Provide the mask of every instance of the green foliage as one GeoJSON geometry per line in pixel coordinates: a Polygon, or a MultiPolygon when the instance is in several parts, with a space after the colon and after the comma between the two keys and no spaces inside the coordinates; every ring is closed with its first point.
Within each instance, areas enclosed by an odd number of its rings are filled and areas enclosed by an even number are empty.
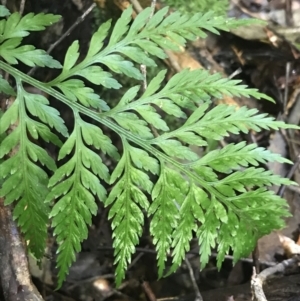
{"type": "Polygon", "coordinates": [[[209,11],[213,11],[216,15],[225,15],[227,10],[229,6],[229,1],[227,0],[193,0],[189,1],[181,0],[163,0],[164,3],[172,8],[173,8],[184,13],[188,13],[192,14],[194,12],[200,12],[204,13],[209,11]]]}
{"type": "Polygon", "coordinates": [[[264,129],[295,128],[300,127],[285,124],[255,110],[222,105],[209,109],[212,99],[228,95],[272,99],[240,83],[203,70],[185,70],[173,76],[164,87],[166,71],[161,71],[150,81],[146,90],[141,92],[140,86],[131,87],[113,108],[84,82],[118,90],[122,85],[113,77],[116,73],[138,80],[144,80],[136,64],[155,66],[154,57],[166,58],[163,49],[177,50],[189,40],[205,36],[205,31],[218,33],[218,29],[228,30],[246,22],[214,16],[211,12],[190,16],[176,12],[168,15],[168,8],[161,9],[149,20],[151,11],[148,7],[132,21],[132,7],[125,10],[113,29],[108,44],[104,45],[111,26],[110,22],[103,23],[92,37],[88,53],[79,61],[79,43],[75,40],[67,51],[62,65],[43,51],[30,46],[21,46],[22,38],[34,30],[40,30],[58,20],[57,16],[40,14],[21,17],[16,13],[11,15],[0,5],[3,18],[0,22],[1,39],[0,44],[0,68],[16,80],[16,92],[5,79],[0,78],[0,91],[16,97],[12,105],[0,117],[0,179],[3,183],[0,192],[6,204],[14,203],[14,215],[28,243],[30,251],[38,258],[43,255],[49,218],[58,244],[57,265],[59,269],[58,286],[61,286],[75,257],[88,233],[88,227],[97,211],[97,200],[110,207],[109,214],[113,231],[117,285],[125,276],[125,272],[142,234],[145,215],[150,219],[150,229],[157,252],[159,275],[165,274],[167,255],[172,252],[173,264],[169,271],[175,271],[189,249],[189,243],[194,234],[199,240],[201,266],[205,267],[213,248],[218,247],[218,266],[220,267],[229,249],[233,250],[235,260],[251,251],[259,237],[285,225],[282,218],[289,215],[285,201],[266,189],[269,185],[294,184],[262,168],[259,164],[271,161],[286,163],[290,161],[253,144],[240,143],[209,152],[201,158],[190,146],[206,147],[207,139],[219,141],[230,134],[247,133],[251,129],[258,132],[264,129]],[[31,85],[69,106],[74,113],[74,126],[70,135],[57,109],[52,108],[44,96],[24,91],[23,83],[31,85]],[[12,67],[18,60],[29,66],[42,66],[61,69],[61,73],[50,82],[42,83],[12,67]],[[58,146],[60,150],[56,161],[39,145],[40,139],[58,146]],[[123,145],[121,154],[101,128],[108,128],[118,134],[123,145]],[[186,120],[182,126],[171,130],[161,113],[186,120]],[[105,163],[108,157],[117,165],[111,174],[105,163]],[[150,128],[155,128],[159,135],[155,137],[150,128]],[[113,185],[108,196],[106,189],[107,185],[113,185]],[[94,120],[92,124],[85,120],[94,120]]]}

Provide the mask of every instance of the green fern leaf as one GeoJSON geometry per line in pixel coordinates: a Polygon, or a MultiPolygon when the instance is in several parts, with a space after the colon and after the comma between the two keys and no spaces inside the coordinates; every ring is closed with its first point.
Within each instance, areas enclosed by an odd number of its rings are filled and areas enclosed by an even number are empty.
{"type": "Polygon", "coordinates": [[[78,41],[74,41],[70,47],[68,49],[67,53],[66,53],[64,62],[63,69],[62,73],[69,71],[75,64],[79,57],[79,51],[78,53],[79,48],[79,44],[78,41]]]}
{"type": "MultiPolygon", "coordinates": [[[[15,12],[6,19],[8,20],[1,20],[1,35],[0,42],[1,42],[7,39],[18,38],[22,38],[29,35],[29,31],[40,31],[45,29],[45,27],[57,22],[61,18],[59,15],[47,14],[42,13],[35,15],[31,12],[23,17],[17,12],[15,12]]],[[[5,14],[8,15],[7,10],[4,10],[5,14]]]]}
{"type": "Polygon", "coordinates": [[[144,78],[143,77],[139,70],[135,67],[134,66],[132,62],[124,60],[120,55],[112,54],[113,55],[108,55],[102,58],[99,62],[104,64],[105,65],[114,72],[120,74],[124,74],[129,77],[134,78],[138,80],[142,80],[144,78]]]}
{"type": "Polygon", "coordinates": [[[115,25],[109,41],[108,47],[112,45],[114,45],[121,40],[122,36],[126,33],[129,27],[128,25],[132,19],[132,14],[133,10],[131,6],[130,7],[123,11],[121,18],[119,18],[115,25]]]}
{"type": "Polygon", "coordinates": [[[10,95],[15,96],[16,94],[14,90],[6,80],[0,75],[0,91],[3,93],[10,95]]]}
{"type": "Polygon", "coordinates": [[[263,163],[272,162],[276,161],[282,163],[293,163],[289,160],[288,160],[261,147],[259,147],[255,144],[251,144],[246,146],[246,142],[241,142],[237,144],[230,144],[219,150],[215,150],[210,152],[196,162],[198,166],[202,165],[206,165],[211,167],[219,172],[227,173],[231,173],[235,169],[239,169],[241,166],[246,167],[250,164],[257,167],[259,163],[263,163]]]}
{"type": "Polygon", "coordinates": [[[176,271],[182,261],[185,257],[186,252],[190,251],[190,242],[193,237],[193,232],[197,232],[198,227],[196,222],[203,224],[205,223],[205,217],[203,209],[205,210],[207,206],[210,202],[207,195],[203,190],[192,183],[182,205],[179,210],[180,215],[179,219],[179,223],[178,227],[174,229],[173,236],[173,240],[172,244],[173,250],[173,264],[168,274],[172,273],[176,271]]]}
{"type": "Polygon", "coordinates": [[[163,131],[168,131],[169,129],[169,128],[166,123],[156,111],[154,108],[148,105],[140,105],[138,109],[134,109],[144,118],[147,123],[152,125],[157,129],[159,129],[163,131]]]}
{"type": "Polygon", "coordinates": [[[111,21],[106,21],[108,22],[103,23],[99,28],[93,35],[91,39],[90,46],[86,57],[87,59],[92,57],[96,55],[102,48],[103,46],[103,42],[106,37],[111,26],[111,21]]]}
{"type": "Polygon", "coordinates": [[[165,267],[165,263],[167,259],[167,254],[170,252],[172,243],[172,234],[174,230],[178,225],[179,214],[177,206],[179,206],[183,203],[185,195],[187,191],[187,183],[183,179],[180,174],[164,166],[161,166],[161,172],[158,180],[153,188],[152,195],[153,202],[148,210],[148,214],[152,215],[150,227],[150,231],[153,237],[153,242],[156,246],[157,251],[158,269],[159,277],[162,277],[165,267]]]}
{"type": "Polygon", "coordinates": [[[64,136],[68,136],[68,131],[65,125],[63,120],[61,118],[59,112],[55,109],[49,106],[49,102],[44,96],[37,94],[31,94],[24,91],[23,93],[25,98],[26,106],[28,110],[32,115],[37,117],[42,121],[47,124],[52,128],[54,127],[56,130],[64,136]]]}
{"type": "Polygon", "coordinates": [[[115,249],[114,256],[115,254],[116,274],[117,275],[116,282],[118,286],[124,277],[126,269],[131,260],[131,257],[142,233],[142,227],[144,220],[142,209],[147,210],[149,206],[149,202],[140,187],[150,193],[153,185],[148,176],[143,172],[132,167],[129,154],[134,148],[129,145],[126,140],[123,140],[124,150],[123,156],[112,175],[112,180],[121,177],[117,184],[115,185],[105,203],[106,206],[113,204],[109,212],[109,219],[112,219],[112,228],[114,231],[114,241],[113,245],[115,249]],[[135,228],[135,232],[131,231],[135,228]]]}
{"type": "Polygon", "coordinates": [[[10,14],[9,10],[3,5],[0,5],[0,17],[5,17],[10,15],[10,14]]]}
{"type": "MultiPolygon", "coordinates": [[[[52,209],[50,215],[59,246],[58,251],[57,265],[59,269],[58,286],[61,286],[68,272],[69,267],[75,259],[75,253],[81,249],[80,243],[87,238],[88,232],[87,226],[91,225],[91,216],[97,214],[97,206],[95,202],[95,195],[100,200],[104,202],[106,198],[106,190],[100,183],[97,176],[109,183],[109,175],[107,167],[103,163],[99,156],[85,146],[84,142],[99,149],[101,148],[110,153],[115,154],[113,146],[108,147],[109,139],[104,146],[97,139],[97,135],[90,136],[92,126],[83,121],[77,113],[75,121],[75,129],[61,149],[59,155],[59,159],[62,159],[73,151],[75,153],[70,160],[59,168],[50,179],[49,184],[51,190],[47,196],[46,201],[49,202],[54,199],[58,200],[52,209]]],[[[97,133],[98,137],[102,135],[100,129],[97,133]]]]}
{"type": "Polygon", "coordinates": [[[0,54],[8,63],[13,64],[17,64],[18,60],[31,67],[37,66],[44,67],[46,66],[52,68],[62,68],[61,64],[55,60],[43,50],[35,49],[35,47],[30,45],[26,45],[18,47],[23,39],[19,38],[14,38],[6,41],[0,45],[0,54]]]}
{"type": "Polygon", "coordinates": [[[110,110],[108,106],[104,100],[100,99],[99,95],[95,93],[93,89],[85,86],[83,82],[83,81],[76,79],[71,79],[64,82],[60,83],[56,85],[66,96],[74,102],[78,101],[82,104],[87,107],[99,108],[100,109],[104,111],[110,110]]]}
{"type": "Polygon", "coordinates": [[[119,125],[133,133],[134,133],[145,139],[152,138],[153,136],[146,122],[140,119],[139,119],[137,115],[133,113],[120,113],[111,117],[119,124],[119,125]]]}
{"type": "MultiPolygon", "coordinates": [[[[29,118],[26,110],[30,111],[30,107],[29,103],[36,103],[43,98],[25,92],[20,82],[17,82],[18,92],[18,97],[11,107],[6,111],[1,119],[1,131],[6,131],[10,125],[14,124],[18,121],[11,133],[2,141],[0,148],[0,158],[11,152],[12,154],[11,158],[0,164],[0,176],[4,181],[0,193],[1,197],[5,197],[5,204],[16,203],[13,213],[19,225],[30,250],[37,258],[41,258],[44,253],[45,245],[47,234],[47,226],[49,206],[45,204],[44,200],[48,191],[47,187],[48,179],[46,172],[34,163],[38,161],[52,171],[56,169],[55,163],[45,150],[30,141],[27,132],[32,132],[32,125],[36,122],[29,118]]],[[[53,122],[51,116],[46,116],[47,112],[46,110],[44,116],[37,116],[44,121],[49,123],[53,122]]],[[[62,124],[62,119],[56,118],[54,121],[62,124]]],[[[32,135],[32,138],[37,138],[37,136],[32,135]]],[[[56,137],[52,133],[51,138],[56,137]]],[[[55,109],[49,108],[50,112],[55,109]]],[[[57,142],[60,139],[56,138],[57,142]]]]}

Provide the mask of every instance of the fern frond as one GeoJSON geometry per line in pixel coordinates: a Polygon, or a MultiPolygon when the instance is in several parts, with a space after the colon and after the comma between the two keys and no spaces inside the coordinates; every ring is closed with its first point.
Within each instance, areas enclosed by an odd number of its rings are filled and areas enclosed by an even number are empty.
{"type": "MultiPolygon", "coordinates": [[[[30,13],[22,17],[17,11],[5,19],[0,21],[0,44],[5,40],[16,38],[22,38],[29,35],[29,31],[39,31],[44,30],[46,26],[50,26],[54,23],[58,22],[61,16],[57,15],[40,13],[36,14],[30,13]]],[[[9,15],[5,10],[5,16],[9,15]]]]}
{"type": "Polygon", "coordinates": [[[10,15],[10,11],[3,5],[0,5],[0,17],[5,17],[10,15]]]}
{"type": "MultiPolygon", "coordinates": [[[[175,50],[199,36],[205,36],[205,30],[217,33],[219,29],[227,30],[240,23],[207,13],[190,16],[174,12],[167,16],[168,8],[161,9],[149,20],[151,9],[146,9],[132,21],[132,8],[128,8],[115,25],[107,45],[105,44],[111,25],[110,21],[102,24],[92,38],[87,55],[79,62],[79,44],[75,41],[68,50],[62,66],[46,54],[29,46],[20,46],[21,40],[31,30],[38,30],[56,18],[52,17],[44,21],[38,21],[41,16],[37,15],[33,26],[28,17],[13,15],[0,22],[0,30],[5,37],[0,44],[0,56],[13,65],[19,60],[30,66],[38,65],[56,68],[62,67],[62,72],[53,80],[45,84],[35,80],[0,60],[0,68],[16,78],[18,91],[16,100],[0,119],[0,159],[5,158],[0,164],[0,177],[3,181],[0,196],[5,196],[7,203],[16,202],[14,214],[36,256],[40,257],[43,251],[49,208],[55,235],[59,245],[57,263],[59,268],[58,285],[62,285],[82,241],[87,235],[92,216],[97,212],[96,198],[110,206],[109,217],[112,221],[117,283],[121,282],[142,232],[145,215],[151,217],[150,229],[157,252],[159,275],[165,273],[167,255],[173,254],[172,272],[179,266],[189,247],[189,241],[194,232],[198,238],[202,268],[207,263],[212,249],[218,245],[218,266],[229,249],[233,250],[235,259],[251,250],[259,236],[283,225],[282,218],[288,215],[285,201],[266,190],[268,185],[295,184],[257,166],[268,161],[290,162],[261,148],[243,143],[236,145],[229,145],[222,150],[215,150],[200,159],[190,146],[207,146],[207,139],[219,140],[231,134],[246,133],[250,130],[289,128],[299,129],[299,127],[285,124],[255,110],[224,105],[219,105],[208,111],[211,99],[229,95],[271,99],[254,89],[249,89],[238,81],[225,79],[218,74],[211,75],[203,70],[184,70],[170,79],[163,87],[166,71],[159,72],[142,93],[139,86],[134,86],[125,93],[118,104],[112,110],[84,81],[110,88],[117,89],[121,86],[113,77],[113,72],[140,80],[144,79],[135,64],[155,65],[153,57],[166,58],[164,49],[175,50]],[[22,82],[26,82],[69,106],[75,115],[74,128],[70,136],[57,111],[50,107],[47,98],[23,91],[22,82]],[[57,169],[52,158],[33,141],[39,138],[60,146],[59,160],[65,158],[66,162],[57,169]],[[118,134],[122,141],[123,152],[120,160],[117,148],[94,121],[118,134]],[[163,119],[161,112],[187,120],[182,126],[176,129],[163,119]],[[99,151],[119,162],[111,175],[102,161],[99,151]],[[114,185],[108,197],[102,181],[114,185]],[[58,132],[68,138],[63,144],[53,132],[58,132]],[[40,165],[55,172],[49,181],[47,174],[40,165]],[[149,125],[157,129],[159,136],[154,138],[149,125]],[[222,179],[218,172],[226,173],[226,177],[222,179]],[[5,28],[12,23],[12,31],[5,28]],[[246,232],[252,235],[244,240],[246,232]]],[[[11,95],[16,94],[8,82],[0,77],[0,90],[11,95]]]]}
{"type": "MultiPolygon", "coordinates": [[[[287,163],[291,164],[291,161],[282,157],[277,154],[271,152],[262,147],[259,147],[255,144],[246,145],[246,142],[241,142],[237,144],[227,144],[224,148],[217,150],[211,151],[197,161],[195,165],[199,166],[205,165],[210,167],[219,172],[226,173],[231,173],[234,169],[238,169],[241,167],[248,167],[250,164],[257,167],[259,163],[263,163],[272,162],[276,161],[282,163],[287,163]]],[[[188,144],[192,144],[192,141],[188,144]]]]}
{"type": "Polygon", "coordinates": [[[264,170],[263,168],[257,168],[251,167],[241,171],[237,171],[223,179],[218,181],[218,184],[215,185],[216,189],[224,195],[227,196],[236,196],[235,191],[244,192],[246,191],[245,187],[250,188],[256,186],[258,187],[275,185],[279,186],[283,184],[286,185],[297,184],[287,179],[281,178],[280,176],[272,174],[272,172],[264,170]]]}
{"type": "Polygon", "coordinates": [[[150,170],[154,173],[158,173],[158,165],[155,159],[149,157],[147,153],[139,150],[129,145],[127,141],[123,139],[124,153],[116,168],[112,174],[111,179],[111,183],[115,182],[119,177],[120,179],[115,185],[105,203],[106,206],[113,204],[109,212],[109,219],[112,219],[113,238],[114,238],[113,246],[115,250],[114,254],[116,267],[116,282],[118,286],[124,277],[128,265],[131,261],[131,257],[142,233],[142,228],[144,221],[144,216],[142,209],[147,210],[149,206],[149,202],[142,189],[150,193],[152,189],[153,185],[147,174],[140,170],[133,167],[132,162],[138,167],[146,170],[150,170]],[[146,158],[150,158],[149,162],[146,158]]]}
{"type": "Polygon", "coordinates": [[[189,118],[182,127],[168,133],[165,133],[151,141],[151,143],[159,145],[165,143],[167,139],[175,137],[187,143],[197,145],[207,145],[205,141],[207,139],[219,140],[229,135],[229,133],[238,134],[239,132],[248,133],[250,129],[254,130],[258,132],[264,129],[275,129],[288,127],[297,128],[297,126],[287,125],[280,121],[275,121],[274,117],[267,117],[267,114],[255,114],[259,111],[255,109],[249,109],[245,107],[237,108],[230,105],[221,104],[208,111],[207,111],[209,104],[204,104],[199,106],[189,118]],[[193,138],[195,138],[193,143],[193,138]]]}
{"type": "Polygon", "coordinates": [[[14,90],[11,86],[2,76],[1,74],[0,76],[0,91],[3,93],[8,95],[15,96],[16,94],[14,90]]]}
{"type": "Polygon", "coordinates": [[[61,286],[70,266],[75,259],[75,254],[80,251],[82,241],[87,238],[88,232],[88,227],[91,223],[91,216],[97,214],[97,206],[95,200],[95,195],[100,201],[105,201],[106,197],[106,190],[99,181],[98,177],[106,182],[109,182],[109,177],[108,168],[103,164],[101,159],[96,153],[89,149],[86,145],[93,145],[96,149],[100,149],[118,159],[118,153],[108,137],[104,136],[100,129],[83,121],[77,112],[75,116],[75,127],[72,133],[60,150],[59,155],[60,160],[64,158],[72,152],[73,156],[66,163],[56,170],[49,182],[49,187],[52,187],[50,192],[47,196],[46,201],[49,202],[54,199],[58,200],[52,209],[50,216],[58,244],[59,244],[58,251],[57,265],[60,270],[58,281],[58,286],[61,286]]]}
{"type": "Polygon", "coordinates": [[[179,214],[178,207],[183,203],[188,187],[186,182],[179,173],[167,167],[161,163],[161,170],[159,178],[154,187],[151,195],[153,201],[147,213],[151,216],[150,231],[153,237],[153,243],[156,245],[159,277],[162,277],[165,267],[165,263],[167,259],[167,256],[171,250],[172,242],[172,234],[178,225],[179,214]]]}
{"type": "Polygon", "coordinates": [[[186,252],[190,251],[190,242],[193,237],[193,232],[196,232],[198,228],[197,224],[199,223],[204,224],[206,218],[204,212],[210,202],[208,196],[203,189],[200,188],[193,183],[191,183],[187,194],[184,200],[180,209],[179,224],[174,230],[172,235],[173,239],[172,245],[173,251],[173,264],[168,274],[176,271],[182,261],[184,260],[186,252]]]}
{"type": "MultiPolygon", "coordinates": [[[[142,75],[132,62],[125,59],[126,57],[138,64],[142,63],[148,66],[157,66],[150,55],[162,58],[167,57],[162,49],[179,51],[179,46],[185,46],[186,40],[194,40],[199,36],[205,37],[204,29],[218,34],[217,28],[225,30],[238,26],[235,20],[226,20],[221,17],[215,18],[211,12],[204,14],[197,14],[191,18],[176,12],[166,16],[168,11],[167,7],[158,12],[149,20],[151,9],[147,8],[135,18],[131,26],[128,25],[132,20],[132,7],[125,10],[113,29],[108,45],[104,47],[103,41],[107,36],[112,22],[102,24],[92,38],[89,50],[85,58],[77,64],[79,56],[79,41],[74,41],[67,51],[62,72],[57,78],[49,82],[49,86],[59,88],[66,96],[79,101],[86,106],[92,106],[88,101],[82,102],[76,93],[76,89],[74,84],[70,88],[71,82],[67,79],[75,75],[80,76],[93,83],[99,84],[106,87],[118,89],[121,85],[112,78],[112,73],[104,71],[98,64],[105,65],[113,72],[140,80],[144,79],[142,75]]],[[[246,90],[244,85],[238,86],[239,81],[221,78],[219,74],[211,75],[206,71],[198,70],[191,72],[186,70],[171,79],[166,89],[171,90],[169,85],[178,86],[174,92],[174,97],[169,96],[174,102],[184,107],[184,101],[178,98],[189,97],[195,101],[202,97],[202,99],[213,96],[218,97],[224,92],[230,95],[249,95],[259,98],[272,99],[254,89],[246,90]],[[195,86],[195,78],[203,81],[203,85],[199,87],[198,91],[193,88],[188,91],[186,87],[195,86]],[[182,93],[177,95],[177,89],[182,93]]],[[[107,106],[92,89],[84,87],[80,82],[81,97],[97,99],[101,102],[98,106],[102,111],[108,111],[107,106]]]]}
{"type": "MultiPolygon", "coordinates": [[[[20,46],[23,37],[29,35],[29,31],[39,31],[45,29],[45,27],[57,22],[61,17],[57,15],[40,13],[41,14],[36,14],[30,13],[22,17],[17,11],[6,18],[0,21],[0,56],[10,64],[16,64],[20,61],[31,67],[37,66],[55,68],[62,68],[61,64],[56,60],[55,60],[43,50],[37,49],[31,45],[20,46]]],[[[8,15],[4,10],[4,16],[8,15]]]]}
{"type": "Polygon", "coordinates": [[[51,107],[45,108],[48,103],[47,99],[40,95],[35,95],[25,92],[20,81],[17,80],[18,96],[10,108],[2,116],[0,122],[0,134],[5,132],[11,126],[13,127],[12,132],[4,138],[0,146],[0,159],[9,153],[11,157],[0,164],[0,178],[4,179],[0,193],[1,197],[5,197],[5,205],[17,201],[13,213],[16,218],[30,250],[37,258],[43,257],[47,233],[47,226],[49,207],[44,201],[48,191],[48,177],[45,171],[37,165],[38,162],[53,172],[56,168],[55,162],[45,150],[30,141],[29,133],[33,139],[37,139],[43,127],[43,134],[40,136],[58,144],[62,142],[52,133],[46,125],[55,126],[62,134],[67,135],[67,131],[57,111],[51,107]],[[39,108],[44,106],[44,114],[34,114],[32,108],[39,108]],[[42,120],[45,124],[41,125],[40,123],[30,118],[28,112],[42,120]],[[48,112],[53,112],[50,116],[48,112]]]}

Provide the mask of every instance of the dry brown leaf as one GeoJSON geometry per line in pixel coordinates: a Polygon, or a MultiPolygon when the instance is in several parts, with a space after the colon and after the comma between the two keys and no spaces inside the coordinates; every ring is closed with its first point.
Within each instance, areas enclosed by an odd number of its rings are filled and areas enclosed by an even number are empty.
{"type": "Polygon", "coordinates": [[[296,244],[294,240],[290,238],[279,233],[278,232],[278,236],[281,244],[284,250],[285,254],[288,258],[292,257],[293,255],[300,254],[300,246],[296,244]]]}

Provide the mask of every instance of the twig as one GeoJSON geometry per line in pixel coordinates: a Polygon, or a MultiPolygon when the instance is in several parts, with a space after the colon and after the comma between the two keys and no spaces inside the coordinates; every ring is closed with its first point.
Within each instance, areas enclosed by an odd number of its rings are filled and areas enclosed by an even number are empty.
{"type": "MultiPolygon", "coordinates": [[[[79,24],[83,22],[86,17],[90,14],[92,10],[96,7],[96,3],[93,3],[81,16],[77,18],[77,19],[69,29],[54,43],[48,48],[47,53],[50,54],[56,46],[62,42],[79,24]]],[[[27,74],[27,75],[31,75],[36,71],[38,67],[33,67],[27,74]]]]}
{"type": "Polygon", "coordinates": [[[144,252],[142,252],[136,256],[132,261],[128,267],[128,270],[135,265],[144,254],[144,252]]]}
{"type": "Polygon", "coordinates": [[[236,69],[228,78],[231,79],[238,75],[238,74],[242,73],[242,69],[240,68],[236,69]]]}
{"type": "Polygon", "coordinates": [[[289,85],[288,85],[291,69],[291,63],[289,62],[287,62],[286,65],[285,83],[285,87],[283,101],[283,113],[284,111],[287,115],[287,107],[288,97],[289,85]]]}
{"type": "Polygon", "coordinates": [[[187,257],[185,258],[185,262],[188,268],[190,276],[192,283],[196,296],[195,301],[203,301],[203,299],[197,284],[192,267],[187,257]]]}
{"type": "Polygon", "coordinates": [[[151,15],[150,13],[149,19],[151,19],[152,18],[155,11],[156,4],[156,0],[152,0],[151,5],[151,15]]]}
{"type": "MultiPolygon", "coordinates": [[[[286,177],[286,178],[291,179],[299,165],[300,161],[300,154],[298,154],[296,162],[294,164],[288,173],[286,177]]],[[[286,186],[282,184],[279,189],[277,193],[278,196],[282,197],[284,193],[286,186]]]]}
{"type": "Polygon", "coordinates": [[[253,272],[251,283],[251,287],[253,296],[253,300],[260,301],[267,301],[266,297],[263,291],[263,285],[266,280],[271,276],[277,273],[284,273],[287,268],[292,266],[298,263],[300,258],[297,256],[292,257],[294,258],[288,259],[280,263],[273,267],[268,268],[261,272],[260,274],[256,274],[255,269],[254,267],[253,272]]]}
{"type": "Polygon", "coordinates": [[[136,12],[140,13],[143,9],[143,8],[140,4],[138,0],[130,0],[130,1],[132,4],[136,12]]]}
{"type": "Polygon", "coordinates": [[[293,27],[294,25],[293,15],[292,10],[292,0],[286,0],[285,3],[286,1],[285,16],[285,21],[287,22],[285,22],[288,27],[293,27]]]}
{"type": "MultiPolygon", "coordinates": [[[[155,255],[157,254],[157,251],[152,249],[142,248],[137,247],[136,249],[136,253],[137,252],[147,253],[155,255]]],[[[259,261],[260,264],[263,265],[271,267],[276,265],[276,263],[267,261],[259,261]]],[[[99,247],[98,250],[100,251],[109,250],[107,251],[112,251],[115,250],[111,247],[99,247]]],[[[249,263],[253,263],[253,260],[250,258],[241,258],[238,260],[249,263]]],[[[190,255],[199,255],[199,252],[197,251],[189,251],[185,254],[190,255]]],[[[225,255],[224,259],[232,260],[233,262],[233,256],[229,255],[225,255]]],[[[219,255],[216,253],[212,252],[211,257],[216,257],[219,255]]],[[[171,257],[172,255],[171,253],[166,256],[171,257]]]]}
{"type": "Polygon", "coordinates": [[[298,187],[292,186],[288,186],[285,188],[296,193],[300,195],[300,188],[298,187]]]}
{"type": "Polygon", "coordinates": [[[141,66],[140,64],[140,69],[142,73],[143,77],[143,90],[145,91],[147,88],[147,70],[145,65],[143,63],[141,66]]]}
{"type": "Polygon", "coordinates": [[[40,301],[44,300],[34,285],[31,281],[24,241],[23,241],[15,221],[14,220],[12,214],[12,206],[4,206],[4,198],[0,198],[0,267],[2,288],[5,300],[9,300],[40,301]]]}
{"type": "Polygon", "coordinates": [[[54,43],[51,45],[47,51],[48,54],[50,54],[54,48],[72,32],[79,24],[83,22],[87,15],[88,16],[90,14],[92,10],[96,7],[96,3],[94,3],[79,17],[78,17],[74,24],[54,43]]]}
{"type": "Polygon", "coordinates": [[[252,253],[253,264],[253,268],[254,266],[257,274],[258,273],[260,272],[260,265],[258,257],[259,259],[259,251],[257,243],[255,247],[255,248],[252,253]]]}
{"type": "Polygon", "coordinates": [[[157,301],[156,297],[148,282],[147,281],[143,281],[142,284],[142,288],[144,289],[145,293],[149,299],[151,301],[157,301]]]}
{"type": "Polygon", "coordinates": [[[267,301],[267,300],[262,287],[263,285],[263,283],[259,277],[260,276],[256,274],[256,270],[254,266],[253,268],[253,273],[251,281],[251,282],[252,300],[259,301],[267,301]]]}
{"type": "Polygon", "coordinates": [[[21,0],[19,12],[21,16],[22,15],[24,11],[26,0],[21,0]]]}

